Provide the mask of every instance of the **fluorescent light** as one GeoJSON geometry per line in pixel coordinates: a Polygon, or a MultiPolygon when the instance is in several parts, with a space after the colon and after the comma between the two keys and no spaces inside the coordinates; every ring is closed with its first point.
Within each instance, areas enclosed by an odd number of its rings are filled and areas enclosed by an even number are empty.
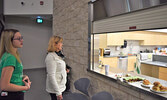
{"type": "Polygon", "coordinates": [[[162,32],[167,33],[167,29],[157,29],[155,30],[145,30],[147,31],[160,32],[162,32]]]}

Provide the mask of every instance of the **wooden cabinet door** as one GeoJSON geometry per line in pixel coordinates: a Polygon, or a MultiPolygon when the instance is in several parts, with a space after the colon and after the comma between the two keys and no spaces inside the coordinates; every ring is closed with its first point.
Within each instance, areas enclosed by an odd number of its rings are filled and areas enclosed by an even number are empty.
{"type": "Polygon", "coordinates": [[[100,34],[99,37],[99,48],[106,48],[107,46],[107,34],[100,34]]]}
{"type": "Polygon", "coordinates": [[[107,46],[114,46],[123,45],[124,43],[124,38],[122,33],[109,33],[111,34],[107,34],[107,46]]]}
{"type": "Polygon", "coordinates": [[[105,57],[101,58],[103,57],[98,58],[102,61],[103,65],[109,65],[110,66],[109,70],[112,70],[112,67],[117,67],[118,65],[117,66],[118,62],[118,58],[116,57],[107,57],[109,58],[105,57]]]}
{"type": "Polygon", "coordinates": [[[159,67],[159,79],[166,80],[167,82],[167,68],[161,67],[159,67]]]}
{"type": "Polygon", "coordinates": [[[111,67],[117,67],[118,58],[116,57],[111,57],[107,58],[103,58],[103,64],[106,65],[106,64],[110,66],[111,67]]]}
{"type": "Polygon", "coordinates": [[[136,62],[136,56],[128,56],[128,64],[127,71],[134,71],[134,67],[136,62]]]}
{"type": "Polygon", "coordinates": [[[152,78],[152,65],[146,64],[141,64],[140,68],[141,70],[141,74],[144,75],[151,76],[152,78]]]}
{"type": "Polygon", "coordinates": [[[163,80],[167,80],[167,68],[166,68],[159,66],[147,64],[141,64],[141,74],[153,77],[158,78],[163,80]]]}

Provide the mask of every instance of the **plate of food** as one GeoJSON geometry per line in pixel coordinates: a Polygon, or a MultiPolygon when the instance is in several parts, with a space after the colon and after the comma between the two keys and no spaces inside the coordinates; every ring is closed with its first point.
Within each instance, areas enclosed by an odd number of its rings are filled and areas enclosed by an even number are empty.
{"type": "Polygon", "coordinates": [[[114,75],[116,76],[114,77],[118,78],[122,78],[123,77],[123,73],[118,73],[114,75]]]}
{"type": "Polygon", "coordinates": [[[163,86],[158,82],[154,82],[153,84],[154,85],[150,87],[150,90],[156,93],[167,93],[167,87],[163,86]]]}
{"type": "Polygon", "coordinates": [[[136,76],[131,76],[133,77],[123,77],[123,80],[126,82],[137,82],[145,80],[144,79],[144,78],[136,76]]]}
{"type": "Polygon", "coordinates": [[[145,79],[145,80],[142,81],[141,84],[142,87],[151,88],[149,87],[153,86],[150,82],[150,81],[145,79]]]}
{"type": "Polygon", "coordinates": [[[130,74],[118,73],[114,75],[116,76],[115,77],[119,78],[126,77],[131,77],[131,75],[130,74]]]}

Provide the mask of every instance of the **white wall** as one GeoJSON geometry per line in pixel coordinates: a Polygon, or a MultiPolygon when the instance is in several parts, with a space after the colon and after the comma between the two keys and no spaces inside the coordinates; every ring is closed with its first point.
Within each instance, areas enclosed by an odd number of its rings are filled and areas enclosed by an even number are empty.
{"type": "Polygon", "coordinates": [[[27,17],[9,16],[7,16],[5,20],[6,20],[5,25],[6,23],[6,28],[15,28],[19,30],[20,30],[20,32],[24,37],[23,48],[20,48],[19,50],[21,57],[24,68],[25,69],[40,68],[44,68],[45,66],[44,60],[47,52],[47,48],[49,39],[51,37],[52,33],[52,22],[50,21],[44,20],[44,23],[42,24],[37,24],[34,19],[27,17]]]}
{"type": "Polygon", "coordinates": [[[31,89],[26,92],[25,93],[24,100],[50,100],[50,98],[49,94],[46,90],[46,72],[45,68],[40,68],[42,69],[31,69],[25,70],[23,71],[25,75],[28,75],[32,83],[31,85],[31,89]]]}
{"type": "Polygon", "coordinates": [[[53,14],[53,0],[4,0],[4,15],[13,15],[22,14],[20,15],[27,14],[53,14]],[[40,1],[43,1],[44,3],[44,5],[40,5],[40,1]],[[21,2],[24,2],[24,5],[21,4],[21,2]]]}
{"type": "MultiPolygon", "coordinates": [[[[19,30],[20,32],[24,37],[23,48],[20,48],[19,50],[24,68],[23,73],[24,71],[24,74],[29,76],[30,80],[32,81],[31,88],[30,90],[25,93],[25,100],[49,100],[50,98],[49,94],[46,91],[46,73],[44,59],[45,59],[47,47],[49,39],[52,35],[52,22],[53,21],[44,19],[44,23],[42,24],[38,24],[36,23],[34,18],[29,16],[6,16],[5,20],[6,28],[15,28],[19,30]]],[[[47,17],[46,15],[45,17],[47,17]]]]}

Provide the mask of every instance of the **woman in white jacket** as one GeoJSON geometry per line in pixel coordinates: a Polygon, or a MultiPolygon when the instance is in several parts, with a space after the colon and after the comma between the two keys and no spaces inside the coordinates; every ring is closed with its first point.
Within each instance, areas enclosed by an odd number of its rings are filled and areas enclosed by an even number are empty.
{"type": "Polygon", "coordinates": [[[62,94],[65,90],[66,88],[65,83],[66,85],[66,75],[67,77],[66,69],[66,65],[62,58],[58,56],[55,52],[55,51],[58,52],[62,50],[62,48],[63,42],[62,44],[63,39],[61,37],[57,36],[52,36],[49,41],[48,48],[48,53],[45,60],[47,73],[46,86],[46,91],[50,94],[51,98],[51,100],[61,100],[63,99],[62,94]]]}

